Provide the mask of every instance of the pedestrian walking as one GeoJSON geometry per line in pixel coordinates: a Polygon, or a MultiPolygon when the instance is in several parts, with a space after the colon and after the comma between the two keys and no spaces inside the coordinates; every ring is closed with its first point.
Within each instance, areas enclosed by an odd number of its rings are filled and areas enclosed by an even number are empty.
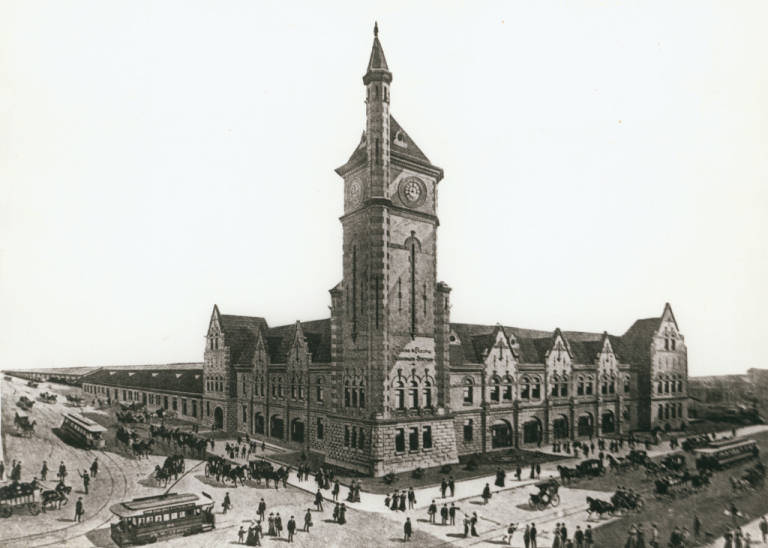
{"type": "Polygon", "coordinates": [[[296,523],[293,516],[292,515],[287,523],[288,541],[293,543],[293,539],[296,528],[296,523]]]}
{"type": "MultiPolygon", "coordinates": [[[[584,536],[585,548],[594,548],[593,532],[590,525],[588,524],[584,532],[584,536]]],[[[655,530],[655,524],[654,527],[655,530]]],[[[658,530],[657,533],[658,535],[658,530]]]]}
{"type": "Polygon", "coordinates": [[[75,520],[73,520],[80,523],[84,514],[84,506],[82,501],[82,497],[79,497],[76,503],[75,512],[75,520]]]}
{"type": "Polygon", "coordinates": [[[441,518],[441,525],[445,526],[447,523],[449,511],[448,510],[447,504],[444,503],[443,508],[442,506],[440,510],[441,518]]]}
{"type": "Polygon", "coordinates": [[[491,493],[490,488],[488,483],[486,483],[482,493],[483,503],[483,504],[487,504],[489,500],[491,497],[491,493]]]}
{"type": "Polygon", "coordinates": [[[57,477],[59,478],[61,482],[65,482],[64,481],[67,475],[67,472],[66,467],[63,461],[62,460],[58,469],[57,477]]]}
{"type": "Polygon", "coordinates": [[[91,470],[91,475],[93,479],[95,479],[98,473],[98,469],[99,467],[98,462],[98,458],[96,457],[93,462],[90,468],[91,470]]]}
{"type": "Polygon", "coordinates": [[[336,502],[338,501],[339,491],[340,493],[340,486],[338,480],[335,480],[334,485],[332,491],[333,501],[336,502]]]}
{"type": "Polygon", "coordinates": [[[410,519],[410,517],[408,517],[404,525],[404,542],[407,542],[411,540],[412,532],[412,525],[410,519]]]}
{"type": "Polygon", "coordinates": [[[441,498],[446,498],[446,492],[448,487],[448,483],[444,477],[441,482],[440,491],[441,489],[441,498]]]}
{"type": "Polygon", "coordinates": [[[245,529],[241,525],[238,531],[238,541],[239,545],[244,543],[245,533],[246,533],[245,529]]]}
{"type": "Polygon", "coordinates": [[[408,508],[412,510],[415,506],[416,501],[415,494],[413,487],[409,487],[408,496],[408,508]]]}
{"type": "Polygon", "coordinates": [[[538,463],[534,466],[536,466],[536,478],[540,478],[541,474],[541,467],[540,463],[538,463]]]}
{"type": "Polygon", "coordinates": [[[432,500],[432,501],[428,508],[429,523],[434,524],[435,522],[435,517],[437,512],[437,508],[436,504],[434,500],[432,500]]]}
{"type": "Polygon", "coordinates": [[[312,526],[313,525],[312,520],[311,512],[309,508],[308,508],[305,514],[304,519],[304,531],[308,533],[309,533],[311,525],[312,526]]]}
{"type": "Polygon", "coordinates": [[[526,548],[530,548],[530,525],[526,524],[526,526],[523,535],[524,547],[526,548]]]}
{"type": "Polygon", "coordinates": [[[222,503],[223,510],[223,514],[226,514],[228,510],[232,507],[230,497],[228,492],[226,492],[225,495],[224,499],[222,503]]]}
{"type": "Polygon", "coordinates": [[[265,519],[266,505],[266,504],[263,498],[261,498],[257,508],[257,513],[260,517],[260,521],[262,521],[265,519]]]}
{"type": "Polygon", "coordinates": [[[470,528],[470,520],[469,516],[465,515],[465,517],[463,521],[464,532],[464,536],[465,538],[468,536],[470,528]]]}
{"type": "Polygon", "coordinates": [[[476,528],[478,519],[476,512],[473,512],[472,516],[470,520],[470,531],[471,535],[476,537],[479,536],[479,535],[476,528]]]}
{"type": "Polygon", "coordinates": [[[450,492],[450,496],[453,498],[455,495],[455,481],[453,477],[454,476],[449,476],[448,485],[450,492]]]}
{"type": "Polygon", "coordinates": [[[762,541],[764,545],[767,542],[768,538],[768,521],[764,515],[761,519],[759,526],[762,537],[762,541]]]}
{"type": "MultiPolygon", "coordinates": [[[[574,534],[575,548],[585,548],[584,543],[584,533],[577,524],[574,534]]],[[[586,448],[588,446],[585,446],[585,450],[586,448]]]]}
{"type": "Polygon", "coordinates": [[[276,536],[281,538],[281,534],[283,529],[282,519],[278,511],[275,516],[275,524],[276,536]]]}
{"type": "Polygon", "coordinates": [[[520,464],[517,464],[515,471],[515,474],[517,481],[521,481],[521,476],[522,470],[520,464]]]}
{"type": "Polygon", "coordinates": [[[42,465],[41,472],[41,477],[42,481],[47,481],[47,477],[48,469],[47,461],[44,460],[42,465]]]}
{"type": "Polygon", "coordinates": [[[700,535],[701,531],[701,522],[697,514],[694,515],[693,523],[693,527],[694,537],[698,539],[700,535]]]}
{"type": "Polygon", "coordinates": [[[537,548],[537,530],[534,522],[533,524],[532,522],[531,527],[530,534],[531,548],[537,548]]]}
{"type": "Polygon", "coordinates": [[[314,501],[316,508],[318,512],[323,512],[323,502],[324,500],[323,495],[320,489],[318,489],[315,496],[315,501],[314,501]]]}
{"type": "Polygon", "coordinates": [[[449,513],[450,525],[455,525],[455,521],[456,511],[458,510],[454,503],[452,501],[450,509],[449,507],[449,513]]]}

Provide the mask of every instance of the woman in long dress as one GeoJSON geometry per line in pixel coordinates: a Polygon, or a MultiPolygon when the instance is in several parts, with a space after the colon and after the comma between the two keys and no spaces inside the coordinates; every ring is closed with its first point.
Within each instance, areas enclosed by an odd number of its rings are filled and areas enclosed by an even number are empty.
{"type": "Polygon", "coordinates": [[[270,536],[276,536],[275,521],[274,516],[272,513],[269,515],[268,522],[268,533],[266,533],[270,536]]]}

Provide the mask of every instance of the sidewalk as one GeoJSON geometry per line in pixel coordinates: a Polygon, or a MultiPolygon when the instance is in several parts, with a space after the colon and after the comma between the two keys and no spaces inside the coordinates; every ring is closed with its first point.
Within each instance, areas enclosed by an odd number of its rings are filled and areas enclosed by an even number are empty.
{"type": "MultiPolygon", "coordinates": [[[[456,481],[455,496],[442,499],[439,485],[415,489],[416,501],[416,508],[427,508],[432,500],[448,503],[471,497],[479,498],[486,483],[490,486],[492,493],[529,486],[541,480],[554,477],[559,478],[558,465],[573,467],[584,459],[581,452],[579,458],[573,457],[542,464],[541,479],[528,479],[529,467],[524,467],[522,481],[514,480],[514,470],[506,468],[507,476],[505,488],[495,486],[495,475],[486,476],[456,481]]],[[[345,485],[340,483],[339,502],[343,502],[349,507],[371,512],[386,513],[391,511],[384,505],[385,495],[360,491],[360,502],[351,503],[346,500],[350,489],[345,485]]],[[[313,494],[317,492],[317,485],[312,474],[309,480],[301,481],[297,480],[295,467],[291,467],[288,484],[313,494]]],[[[268,452],[264,453],[258,451],[250,458],[263,458],[277,467],[285,465],[269,457],[273,452],[285,452],[284,448],[265,442],[268,452]]],[[[647,455],[654,457],[681,451],[679,447],[671,450],[668,441],[652,447],[647,455]]],[[[747,435],[768,430],[768,425],[754,425],[738,429],[737,435],[747,435]]],[[[216,441],[214,453],[229,458],[224,453],[225,443],[236,444],[236,439],[216,441]]],[[[625,442],[624,448],[617,453],[611,453],[615,456],[625,456],[630,450],[625,442]]],[[[326,500],[331,500],[331,490],[327,489],[322,491],[326,500]]],[[[717,437],[727,437],[731,435],[730,431],[717,433],[717,437]]],[[[392,491],[402,491],[403,485],[392,487],[392,491]]],[[[247,463],[248,457],[244,459],[236,458],[237,462],[247,463]]],[[[563,453],[553,453],[561,457],[568,454],[563,453]]]]}

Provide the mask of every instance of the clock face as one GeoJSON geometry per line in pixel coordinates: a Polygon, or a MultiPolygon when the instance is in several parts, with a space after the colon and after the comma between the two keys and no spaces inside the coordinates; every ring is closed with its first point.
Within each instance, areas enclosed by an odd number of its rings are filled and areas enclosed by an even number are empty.
{"type": "Polygon", "coordinates": [[[359,181],[355,180],[350,184],[349,193],[349,197],[351,204],[355,205],[360,202],[361,194],[361,186],[359,181]]]}
{"type": "Polygon", "coordinates": [[[401,200],[409,207],[417,207],[423,204],[426,198],[426,187],[423,181],[416,177],[408,177],[400,182],[399,187],[399,192],[401,200]]]}
{"type": "Polygon", "coordinates": [[[421,195],[421,189],[419,184],[415,181],[411,180],[406,183],[404,187],[404,195],[409,201],[414,202],[418,200],[421,195]]]}

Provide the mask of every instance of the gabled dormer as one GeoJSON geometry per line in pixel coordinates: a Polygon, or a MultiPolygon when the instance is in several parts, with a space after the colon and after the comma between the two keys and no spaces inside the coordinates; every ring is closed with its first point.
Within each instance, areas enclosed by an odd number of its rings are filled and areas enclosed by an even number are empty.
{"type": "Polygon", "coordinates": [[[255,370],[264,371],[267,367],[269,363],[269,359],[266,345],[261,331],[260,330],[256,333],[256,337],[254,343],[254,351],[253,353],[252,364],[255,370]]]}
{"type": "Polygon", "coordinates": [[[658,328],[654,336],[654,346],[656,351],[675,352],[684,351],[685,347],[684,342],[684,338],[680,333],[679,328],[672,310],[670,304],[666,303],[664,309],[658,328]]]}
{"type": "Polygon", "coordinates": [[[610,339],[607,333],[603,333],[601,350],[597,357],[598,371],[600,375],[616,376],[618,372],[618,361],[613,349],[610,339]]]}
{"type": "Polygon", "coordinates": [[[484,362],[486,370],[489,374],[508,375],[515,377],[517,373],[517,366],[519,354],[519,345],[517,349],[510,345],[510,340],[502,326],[497,324],[489,340],[490,346],[485,349],[484,354],[484,362]]]}
{"type": "Polygon", "coordinates": [[[289,368],[307,368],[311,360],[311,356],[308,344],[300,321],[296,321],[293,338],[287,353],[286,362],[289,368]]]}
{"type": "Polygon", "coordinates": [[[545,353],[545,361],[547,373],[550,377],[554,375],[569,377],[571,373],[574,356],[567,341],[558,327],[553,334],[551,348],[545,353]]]}

